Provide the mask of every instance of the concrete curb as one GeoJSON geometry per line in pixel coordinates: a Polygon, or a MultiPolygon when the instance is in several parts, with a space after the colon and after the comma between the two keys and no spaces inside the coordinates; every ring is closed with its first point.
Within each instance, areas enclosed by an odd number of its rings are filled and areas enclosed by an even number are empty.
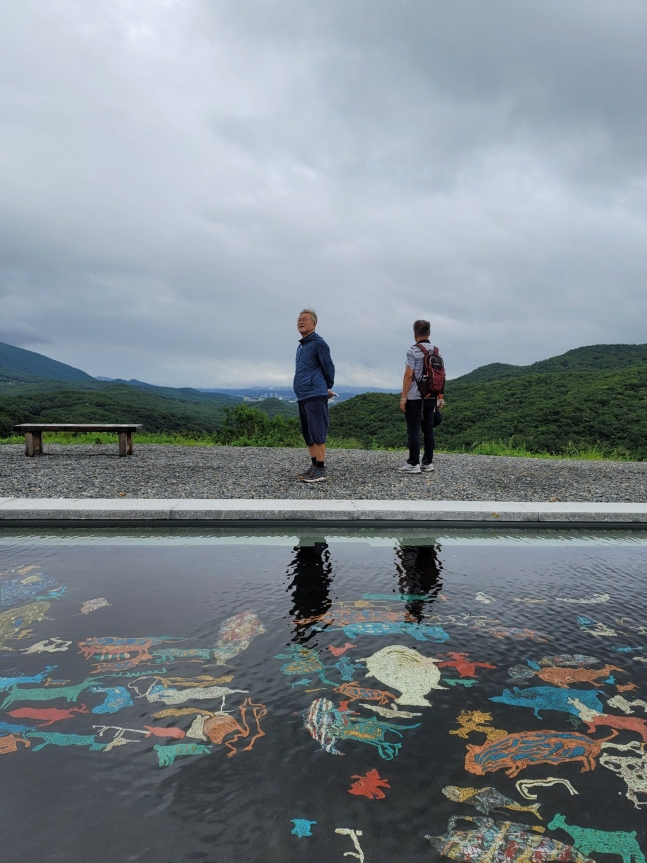
{"type": "Polygon", "coordinates": [[[305,523],[309,522],[378,524],[393,523],[484,525],[553,526],[600,525],[610,527],[647,527],[647,503],[626,503],[478,501],[343,500],[245,499],[116,499],[17,498],[0,497],[0,526],[64,523],[68,524],[91,523],[182,524],[197,523],[305,523]]]}

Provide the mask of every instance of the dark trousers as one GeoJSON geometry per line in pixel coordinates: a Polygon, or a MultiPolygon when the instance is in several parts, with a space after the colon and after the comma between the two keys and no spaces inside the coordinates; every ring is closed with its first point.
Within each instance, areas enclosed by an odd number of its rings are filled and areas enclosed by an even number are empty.
{"type": "Polygon", "coordinates": [[[409,453],[408,463],[414,465],[420,463],[420,432],[422,428],[424,447],[423,463],[432,464],[435,445],[434,424],[434,415],[436,404],[436,397],[424,399],[417,399],[407,400],[405,412],[409,453]]]}

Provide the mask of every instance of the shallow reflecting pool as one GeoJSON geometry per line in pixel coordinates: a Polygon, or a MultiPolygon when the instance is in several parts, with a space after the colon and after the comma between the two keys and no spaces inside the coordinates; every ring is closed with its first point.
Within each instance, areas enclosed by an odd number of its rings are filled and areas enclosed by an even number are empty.
{"type": "Polygon", "coordinates": [[[127,861],[277,861],[484,861],[644,860],[647,801],[647,603],[643,586],[647,567],[647,537],[644,533],[514,532],[324,531],[314,528],[297,535],[184,530],[170,535],[155,531],[51,532],[6,531],[0,534],[0,813],[2,862],[119,863],[127,861]]]}

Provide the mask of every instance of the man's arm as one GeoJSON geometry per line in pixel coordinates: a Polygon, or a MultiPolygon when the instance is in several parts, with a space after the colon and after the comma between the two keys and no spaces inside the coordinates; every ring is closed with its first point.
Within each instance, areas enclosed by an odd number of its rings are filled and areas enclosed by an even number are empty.
{"type": "Polygon", "coordinates": [[[317,341],[317,353],[319,362],[328,388],[330,389],[334,386],[335,368],[331,358],[329,346],[323,339],[317,341]]]}
{"type": "Polygon", "coordinates": [[[408,392],[413,381],[413,369],[406,365],[403,378],[402,393],[400,401],[400,410],[405,411],[408,392]]]}

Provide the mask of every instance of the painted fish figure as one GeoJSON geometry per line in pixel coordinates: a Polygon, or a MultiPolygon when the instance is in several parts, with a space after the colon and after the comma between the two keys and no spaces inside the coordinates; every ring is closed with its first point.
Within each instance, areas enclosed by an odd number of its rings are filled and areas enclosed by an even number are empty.
{"type": "Polygon", "coordinates": [[[343,717],[330,700],[325,698],[317,698],[301,714],[304,721],[304,726],[314,740],[320,744],[321,750],[334,755],[344,755],[335,746],[344,724],[343,717]]]}
{"type": "Polygon", "coordinates": [[[290,645],[291,654],[281,654],[275,655],[275,658],[289,660],[279,669],[283,674],[290,675],[299,675],[316,674],[323,683],[331,685],[336,685],[325,677],[326,671],[326,667],[321,661],[316,651],[312,649],[298,645],[290,645]]]}
{"type": "Polygon", "coordinates": [[[102,607],[111,606],[111,604],[105,598],[101,597],[102,598],[98,598],[86,601],[82,605],[80,611],[81,614],[88,614],[102,607]]]}
{"type": "Polygon", "coordinates": [[[213,653],[214,658],[217,665],[225,665],[235,656],[247,649],[256,636],[266,631],[264,626],[256,614],[250,611],[245,611],[229,618],[222,623],[218,631],[218,636],[213,653]]]}
{"type": "Polygon", "coordinates": [[[440,626],[425,624],[417,624],[398,621],[400,622],[370,622],[351,624],[340,628],[348,638],[354,639],[359,635],[371,635],[369,636],[400,634],[411,635],[416,641],[425,641],[430,640],[443,643],[449,639],[448,633],[440,626]]]}
{"type": "Polygon", "coordinates": [[[540,804],[522,805],[507,797],[491,786],[481,789],[470,787],[447,786],[442,789],[442,793],[451,801],[463,803],[474,806],[478,812],[488,816],[492,810],[509,809],[515,811],[533,813],[539,820],[543,820],[539,812],[540,804]]]}
{"type": "Polygon", "coordinates": [[[126,707],[133,706],[133,702],[127,689],[121,686],[112,687],[92,686],[89,691],[95,693],[105,693],[106,697],[103,703],[91,709],[93,714],[113,714],[126,707]]]}
{"type": "Polygon", "coordinates": [[[587,707],[602,713],[604,708],[599,696],[594,690],[584,690],[565,688],[559,688],[552,686],[537,687],[505,689],[501,695],[489,698],[493,702],[502,703],[514,706],[528,707],[532,708],[537,719],[542,719],[541,711],[552,710],[568,713],[579,717],[579,713],[571,700],[577,698],[587,707]]]}
{"type": "Polygon", "coordinates": [[[48,599],[57,599],[67,589],[57,584],[56,580],[47,575],[32,575],[0,582],[0,608],[8,608],[19,603],[32,599],[47,591],[49,595],[42,597],[48,599]]]}
{"type": "Polygon", "coordinates": [[[13,649],[5,646],[5,642],[12,637],[16,637],[21,629],[35,622],[44,620],[50,607],[50,602],[39,601],[15,608],[0,612],[0,650],[9,650],[13,649]]]}
{"type": "Polygon", "coordinates": [[[449,819],[447,832],[440,836],[426,836],[432,846],[444,857],[463,863],[533,863],[551,863],[555,861],[562,863],[594,863],[573,847],[531,831],[542,829],[508,821],[498,822],[486,817],[455,816],[449,819]],[[455,825],[460,821],[466,821],[475,826],[468,830],[458,830],[455,825]]]}
{"type": "Polygon", "coordinates": [[[395,702],[401,705],[430,706],[430,702],[424,697],[432,689],[445,689],[439,684],[440,674],[436,660],[422,655],[410,648],[398,645],[390,645],[378,651],[364,660],[368,669],[367,677],[375,677],[390,688],[398,689],[403,693],[395,702]]]}

